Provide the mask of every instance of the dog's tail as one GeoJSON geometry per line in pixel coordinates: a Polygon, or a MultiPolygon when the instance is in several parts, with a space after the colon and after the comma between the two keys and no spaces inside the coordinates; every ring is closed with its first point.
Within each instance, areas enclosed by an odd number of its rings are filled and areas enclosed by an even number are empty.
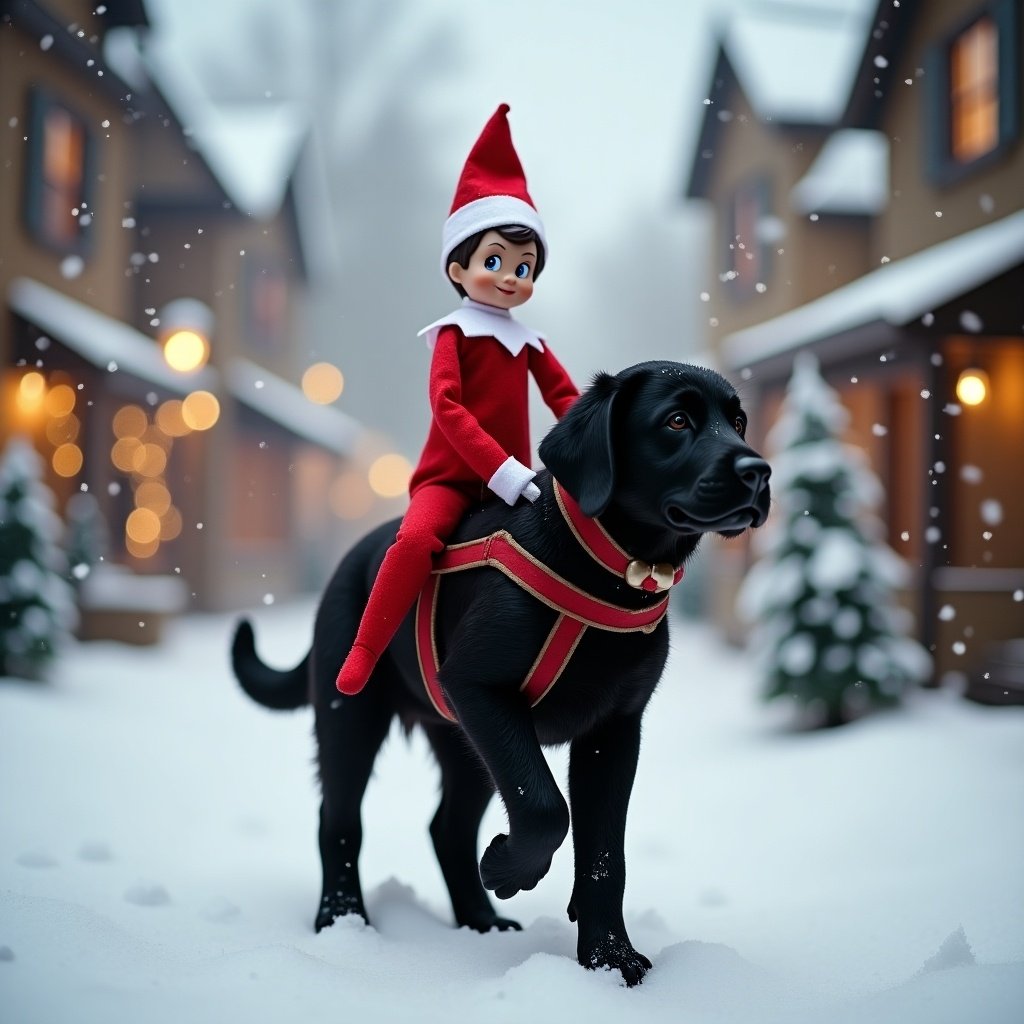
{"type": "Polygon", "coordinates": [[[308,673],[310,657],[308,652],[299,664],[290,670],[278,670],[266,665],[256,653],[253,627],[249,620],[243,618],[237,626],[232,646],[232,665],[234,673],[245,693],[261,705],[278,710],[292,710],[309,703],[309,682],[308,673]]]}

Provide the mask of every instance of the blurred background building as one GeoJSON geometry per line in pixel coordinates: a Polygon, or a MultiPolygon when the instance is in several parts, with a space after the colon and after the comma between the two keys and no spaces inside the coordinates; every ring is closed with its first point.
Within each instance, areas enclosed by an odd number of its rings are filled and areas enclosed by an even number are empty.
{"type": "MultiPolygon", "coordinates": [[[[1024,160],[1020,128],[1022,25],[1020,4],[1011,0],[881,1],[853,17],[804,5],[756,5],[734,14],[721,34],[698,141],[687,171],[685,196],[709,203],[713,217],[708,251],[712,346],[726,371],[739,377],[759,431],[772,423],[797,350],[812,350],[852,416],[850,438],[865,450],[885,487],[888,542],[913,566],[915,583],[906,599],[917,617],[919,636],[934,652],[937,674],[1022,676],[1019,651],[1008,665],[1005,642],[1024,634],[1024,500],[1013,470],[1024,458],[1024,160]]],[[[715,606],[718,619],[735,634],[732,597],[748,561],[741,547],[719,550],[715,606]]]]}
{"type": "Polygon", "coordinates": [[[110,560],[145,574],[175,572],[185,578],[195,607],[234,607],[264,594],[289,593],[321,583],[323,550],[340,547],[339,524],[325,497],[350,460],[360,432],[356,421],[328,405],[342,389],[340,373],[331,365],[303,366],[289,339],[302,329],[303,296],[318,275],[332,275],[329,229],[308,204],[319,202],[326,178],[313,127],[300,113],[275,102],[222,114],[190,81],[186,67],[146,42],[149,20],[142,2],[14,2],[0,6],[0,87],[3,187],[0,191],[0,354],[3,366],[0,436],[27,434],[45,457],[61,507],[78,491],[94,494],[109,528],[110,560]]]}

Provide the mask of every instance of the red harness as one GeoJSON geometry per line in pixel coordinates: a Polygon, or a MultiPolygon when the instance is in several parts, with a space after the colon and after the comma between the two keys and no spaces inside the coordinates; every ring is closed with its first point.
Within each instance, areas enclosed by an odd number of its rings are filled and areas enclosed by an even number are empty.
{"type": "Polygon", "coordinates": [[[417,656],[427,693],[436,711],[451,722],[457,721],[443,694],[437,675],[439,667],[435,626],[440,577],[449,573],[485,567],[497,569],[537,599],[559,613],[558,617],[520,688],[534,707],[557,682],[588,626],[614,632],[653,632],[667,612],[667,591],[682,579],[684,569],[661,563],[653,566],[630,557],[595,519],[585,516],[571,496],[555,481],[554,492],[560,510],[578,542],[595,561],[634,588],[666,595],[663,599],[643,609],[624,609],[589,595],[541,563],[503,529],[480,539],[449,546],[439,555],[418,599],[416,617],[417,656]]]}

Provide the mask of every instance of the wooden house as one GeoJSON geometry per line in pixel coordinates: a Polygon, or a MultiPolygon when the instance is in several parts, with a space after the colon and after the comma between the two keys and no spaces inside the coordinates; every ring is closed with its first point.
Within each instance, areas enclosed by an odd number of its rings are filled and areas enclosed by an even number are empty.
{"type": "MultiPolygon", "coordinates": [[[[721,41],[700,137],[693,156],[685,195],[710,202],[714,224],[709,295],[712,341],[722,367],[741,381],[762,435],[774,417],[797,350],[811,350],[851,414],[850,439],[865,449],[885,488],[888,541],[911,565],[915,579],[906,599],[916,615],[918,635],[934,654],[937,681],[966,680],[1006,700],[1021,668],[1007,644],[1024,634],[1024,497],[1012,478],[1024,455],[1024,147],[1021,135],[1023,26],[1018,3],[1008,0],[884,1],[813,14],[800,4],[743,14],[721,41]]],[[[731,600],[750,556],[737,545],[720,558],[718,616],[731,631],[731,600]]]]}
{"type": "Polygon", "coordinates": [[[162,63],[156,47],[146,51],[147,16],[141,0],[97,4],[73,0],[1,0],[0,5],[0,398],[0,443],[13,432],[29,434],[50,465],[50,481],[62,505],[81,490],[95,494],[108,525],[112,560],[143,574],[178,574],[196,608],[235,607],[317,586],[341,542],[325,495],[347,461],[359,430],[335,408],[310,402],[295,383],[304,367],[288,342],[301,329],[303,292],[316,266],[318,221],[301,210],[316,153],[301,118],[276,131],[281,111],[267,107],[248,119],[214,119],[182,92],[185,70],[162,63]],[[261,146],[259,164],[278,173],[276,190],[252,188],[217,142],[244,123],[261,146]],[[169,364],[161,345],[174,317],[182,313],[205,347],[196,364],[169,364]]]}

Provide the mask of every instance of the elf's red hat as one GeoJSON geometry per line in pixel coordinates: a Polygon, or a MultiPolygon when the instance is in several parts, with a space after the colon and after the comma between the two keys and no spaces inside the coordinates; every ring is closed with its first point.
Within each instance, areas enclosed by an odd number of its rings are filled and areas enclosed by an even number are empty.
{"type": "Polygon", "coordinates": [[[486,124],[468,156],[456,189],[450,213],[443,229],[441,268],[446,279],[450,253],[457,245],[477,232],[505,225],[519,225],[533,229],[546,249],[543,225],[527,189],[525,175],[513,145],[506,116],[511,107],[502,103],[486,124]]]}

